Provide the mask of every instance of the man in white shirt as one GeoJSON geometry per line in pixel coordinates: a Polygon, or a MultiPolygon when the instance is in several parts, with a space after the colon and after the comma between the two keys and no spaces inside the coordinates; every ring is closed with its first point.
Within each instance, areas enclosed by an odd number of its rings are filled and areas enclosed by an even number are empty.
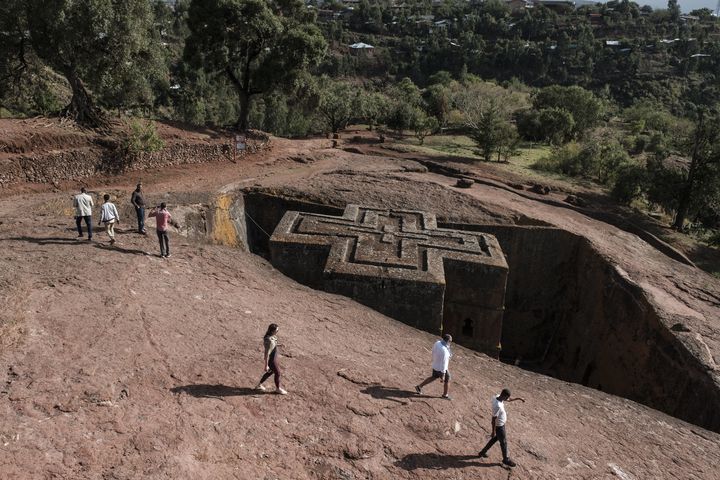
{"type": "Polygon", "coordinates": [[[526,402],[523,398],[518,397],[510,400],[511,392],[506,388],[498,395],[493,397],[492,402],[492,413],[491,438],[484,448],[479,453],[479,457],[487,457],[487,451],[499,440],[503,457],[502,463],[510,467],[516,466],[515,462],[510,459],[508,455],[505,427],[507,416],[505,409],[505,402],[519,401],[526,402]]]}
{"type": "Polygon", "coordinates": [[[444,388],[442,398],[450,400],[452,398],[448,395],[449,383],[451,376],[448,368],[451,355],[450,344],[452,341],[452,336],[448,334],[444,334],[442,339],[435,342],[432,349],[432,374],[420,384],[415,387],[416,393],[421,394],[424,386],[440,378],[444,380],[444,388]]]}
{"type": "Polygon", "coordinates": [[[86,193],[86,189],[82,186],[81,193],[75,196],[73,200],[73,205],[75,209],[75,217],[78,233],[78,237],[83,237],[82,222],[84,219],[88,232],[88,241],[92,241],[92,208],[94,204],[92,197],[86,193]]]}
{"type": "Polygon", "coordinates": [[[120,223],[119,215],[115,205],[110,200],[110,194],[104,194],[104,202],[101,207],[101,216],[100,223],[105,223],[107,233],[110,239],[110,243],[112,246],[115,242],[115,234],[114,229],[115,223],[120,223]]]}

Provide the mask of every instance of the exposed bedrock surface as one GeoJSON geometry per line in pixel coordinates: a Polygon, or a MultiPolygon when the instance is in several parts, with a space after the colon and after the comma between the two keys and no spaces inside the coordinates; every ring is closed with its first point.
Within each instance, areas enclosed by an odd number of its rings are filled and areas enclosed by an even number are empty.
{"type": "MultiPolygon", "coordinates": [[[[557,228],[503,224],[474,224],[443,222],[438,218],[438,227],[485,232],[495,236],[506,256],[509,268],[502,333],[501,359],[572,382],[579,383],[634,400],[714,431],[720,431],[720,392],[715,372],[709,370],[695,352],[691,352],[667,326],[667,313],[659,310],[648,300],[646,291],[634,282],[608,258],[598,253],[584,237],[557,228]]],[[[287,211],[309,212],[330,215],[342,215],[343,209],[335,205],[324,205],[278,190],[253,188],[219,196],[208,210],[207,233],[218,243],[231,244],[269,258],[269,238],[287,211]]]]}

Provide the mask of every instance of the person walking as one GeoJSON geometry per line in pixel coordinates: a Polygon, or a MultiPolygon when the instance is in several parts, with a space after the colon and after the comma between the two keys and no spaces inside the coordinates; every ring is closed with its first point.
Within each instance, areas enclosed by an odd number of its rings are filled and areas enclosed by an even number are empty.
{"type": "Polygon", "coordinates": [[[278,349],[277,333],[279,329],[278,325],[273,323],[269,325],[263,340],[264,346],[264,373],[254,390],[265,391],[263,384],[270,376],[274,375],[274,381],[276,388],[275,392],[284,396],[288,392],[281,387],[281,373],[278,361],[279,354],[278,349]]]}
{"type": "Polygon", "coordinates": [[[144,196],[142,192],[142,183],[138,183],[136,187],[131,196],[131,202],[135,209],[137,217],[138,227],[138,233],[145,235],[147,234],[144,224],[145,216],[145,200],[144,196]]]}
{"type": "Polygon", "coordinates": [[[444,383],[442,398],[450,400],[451,398],[448,393],[449,383],[451,376],[448,368],[450,359],[452,355],[450,348],[452,337],[450,334],[445,334],[441,339],[435,342],[432,349],[432,374],[420,384],[415,387],[416,393],[421,394],[423,387],[437,379],[442,379],[444,383]]]}
{"type": "Polygon", "coordinates": [[[104,202],[101,208],[101,216],[99,224],[104,223],[106,227],[106,231],[110,239],[110,245],[115,244],[115,238],[114,227],[116,223],[120,223],[120,219],[115,205],[110,200],[110,194],[104,194],[104,202]]]}
{"type": "Polygon", "coordinates": [[[92,241],[92,209],[94,205],[92,197],[86,193],[86,188],[81,186],[80,193],[74,196],[73,201],[73,205],[75,209],[75,215],[76,225],[78,233],[78,237],[83,237],[82,225],[83,219],[86,225],[88,233],[88,241],[92,241]]]}
{"type": "Polygon", "coordinates": [[[160,246],[160,257],[170,258],[169,241],[167,230],[169,222],[171,221],[172,216],[168,211],[165,203],[164,202],[158,207],[154,207],[148,216],[156,218],[156,230],[160,246]]]}
{"type": "Polygon", "coordinates": [[[524,399],[519,397],[511,399],[511,391],[506,388],[499,394],[493,397],[492,402],[492,415],[491,438],[485,446],[479,453],[479,456],[485,458],[489,449],[499,440],[503,458],[502,463],[510,467],[515,467],[516,463],[508,457],[507,440],[505,426],[507,418],[504,402],[522,401],[524,403],[524,399]]]}

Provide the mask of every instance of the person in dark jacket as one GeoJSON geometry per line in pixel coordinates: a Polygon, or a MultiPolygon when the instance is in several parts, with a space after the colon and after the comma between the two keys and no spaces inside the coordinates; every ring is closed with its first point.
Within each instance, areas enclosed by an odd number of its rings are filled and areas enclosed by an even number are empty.
{"type": "Polygon", "coordinates": [[[138,183],[135,190],[133,192],[131,198],[131,202],[135,209],[137,217],[138,227],[138,233],[142,234],[146,234],[144,223],[145,215],[145,204],[146,204],[144,196],[142,192],[142,183],[138,183]]]}

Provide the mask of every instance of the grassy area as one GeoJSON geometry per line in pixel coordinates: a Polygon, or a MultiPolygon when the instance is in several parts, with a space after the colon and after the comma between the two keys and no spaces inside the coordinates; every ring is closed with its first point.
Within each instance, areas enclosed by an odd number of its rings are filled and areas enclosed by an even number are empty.
{"type": "MultiPolygon", "coordinates": [[[[587,188],[597,189],[599,187],[591,182],[580,179],[568,177],[559,174],[532,169],[532,165],[544,156],[551,154],[552,148],[547,145],[524,142],[519,145],[517,154],[509,158],[507,163],[492,162],[493,165],[519,175],[530,181],[541,182],[551,180],[555,183],[562,183],[570,189],[580,186],[587,188]]],[[[404,146],[410,151],[417,151],[432,155],[442,153],[451,156],[458,157],[458,161],[482,161],[482,157],[476,153],[476,148],[474,143],[469,137],[461,135],[435,135],[426,137],[424,145],[419,145],[418,139],[407,137],[397,142],[404,146]]]]}
{"type": "MultiPolygon", "coordinates": [[[[425,138],[424,147],[455,156],[459,156],[471,158],[477,158],[479,161],[481,157],[475,154],[475,147],[473,141],[469,138],[465,136],[455,135],[433,135],[425,138]]],[[[404,143],[419,143],[414,139],[406,139],[404,143]]]]}

